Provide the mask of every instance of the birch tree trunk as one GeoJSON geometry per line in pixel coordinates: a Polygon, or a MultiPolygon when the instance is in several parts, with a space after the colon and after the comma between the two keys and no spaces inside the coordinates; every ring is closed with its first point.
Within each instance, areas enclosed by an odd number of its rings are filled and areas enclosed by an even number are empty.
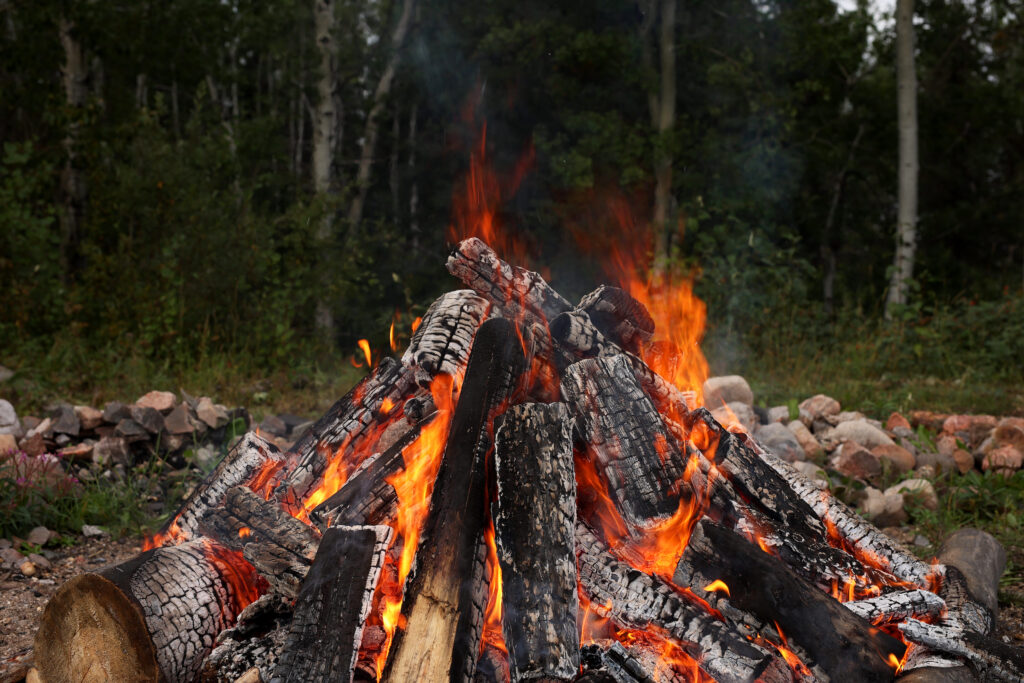
{"type": "Polygon", "coordinates": [[[62,15],[58,22],[58,30],[65,57],[62,73],[62,80],[70,115],[66,135],[63,142],[65,154],[65,165],[61,174],[61,189],[63,208],[61,215],[61,244],[62,278],[66,278],[75,268],[77,260],[77,250],[87,194],[86,180],[80,166],[80,158],[78,152],[81,124],[78,113],[84,108],[88,94],[88,66],[84,48],[76,36],[74,22],[62,15]]]}
{"type": "Polygon", "coordinates": [[[349,235],[355,234],[361,220],[366,197],[368,191],[371,168],[380,126],[379,118],[384,108],[394,80],[401,51],[411,23],[416,2],[415,0],[403,0],[401,15],[392,35],[391,52],[388,62],[379,80],[373,96],[371,108],[367,116],[363,136],[363,141],[356,179],[356,193],[351,203],[348,218],[349,235]]]}
{"type": "MultiPolygon", "coordinates": [[[[316,42],[321,58],[320,71],[317,86],[318,97],[313,118],[312,178],[315,192],[322,200],[331,192],[334,179],[334,158],[338,146],[340,107],[337,67],[337,46],[335,34],[337,20],[334,0],[314,0],[316,42]]],[[[317,302],[315,325],[322,339],[329,344],[333,342],[334,322],[327,300],[321,299],[317,302]]],[[[322,245],[331,239],[333,228],[333,211],[327,210],[317,230],[317,239],[322,245]]]]}
{"type": "Polygon", "coordinates": [[[913,0],[897,0],[896,14],[897,94],[899,137],[899,148],[897,242],[893,270],[886,305],[886,317],[891,318],[893,306],[906,303],[910,280],[913,276],[916,242],[916,231],[918,192],[918,138],[916,90],[917,86],[914,57],[913,0]]]}

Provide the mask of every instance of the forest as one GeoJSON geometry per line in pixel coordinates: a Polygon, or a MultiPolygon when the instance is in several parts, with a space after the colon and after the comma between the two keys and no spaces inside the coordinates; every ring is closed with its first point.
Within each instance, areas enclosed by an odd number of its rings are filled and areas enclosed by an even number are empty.
{"type": "Polygon", "coordinates": [[[454,286],[442,264],[455,238],[492,222],[515,248],[506,257],[545,273],[569,297],[615,278],[608,253],[635,253],[657,276],[691,284],[708,311],[704,348],[714,369],[744,372],[771,397],[783,398],[797,386],[831,383],[836,394],[905,408],[926,396],[950,408],[1019,412],[1024,306],[1024,12],[1011,0],[900,0],[909,70],[900,71],[897,8],[891,3],[774,0],[535,2],[436,0],[278,0],[54,2],[4,1],[0,34],[0,362],[19,371],[8,392],[29,405],[63,393],[106,399],[125,386],[206,384],[222,394],[284,371],[296,390],[309,390],[297,377],[349,376],[358,338],[385,353],[393,320],[401,334],[438,294],[454,286]],[[900,91],[914,102],[914,208],[902,193],[900,91]],[[912,271],[896,255],[900,225],[912,227],[912,271]]]}

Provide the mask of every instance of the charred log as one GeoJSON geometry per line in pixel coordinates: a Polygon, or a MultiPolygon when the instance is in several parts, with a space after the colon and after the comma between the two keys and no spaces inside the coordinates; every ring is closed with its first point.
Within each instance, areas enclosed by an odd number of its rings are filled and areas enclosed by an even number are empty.
{"type": "Polygon", "coordinates": [[[424,315],[422,322],[414,334],[403,357],[403,363],[414,369],[417,383],[424,388],[428,388],[433,377],[440,372],[454,376],[463,371],[477,330],[490,313],[490,303],[470,290],[458,290],[444,294],[433,303],[424,315]]]}
{"type": "Polygon", "coordinates": [[[487,514],[485,497],[487,458],[491,443],[485,428],[518,383],[526,362],[513,325],[501,318],[486,321],[477,333],[448,437],[416,556],[417,571],[407,585],[401,614],[407,621],[406,629],[396,633],[383,679],[390,681],[437,680],[470,680],[478,652],[485,599],[480,599],[480,583],[469,580],[486,562],[486,552],[480,553],[487,514]]]}
{"type": "Polygon", "coordinates": [[[863,618],[876,625],[901,621],[908,618],[923,619],[933,619],[939,617],[946,608],[946,602],[940,597],[929,591],[916,589],[908,591],[901,591],[871,598],[843,603],[843,606],[863,618]]]}
{"type": "Polygon", "coordinates": [[[576,502],[572,445],[572,421],[563,403],[552,404],[520,404],[505,412],[496,434],[495,455],[498,494],[494,519],[498,556],[502,571],[503,601],[515,608],[506,610],[503,619],[503,630],[509,653],[512,681],[540,679],[551,681],[569,681],[579,669],[579,633],[576,621],[578,602],[575,555],[576,502]]]}
{"type": "Polygon", "coordinates": [[[1017,683],[1024,681],[1024,651],[1006,644],[999,640],[968,630],[955,627],[929,624],[911,618],[898,626],[906,640],[924,645],[932,649],[962,658],[970,662],[986,681],[1003,681],[1017,683]]]}
{"type": "Polygon", "coordinates": [[[286,513],[275,501],[266,501],[245,487],[236,487],[227,492],[223,507],[208,511],[199,526],[205,534],[232,549],[242,551],[243,555],[268,582],[272,589],[290,598],[295,598],[321,541],[320,533],[286,513]]]}
{"type": "Polygon", "coordinates": [[[687,676],[677,676],[668,664],[658,661],[653,654],[646,652],[633,652],[634,648],[628,649],[618,642],[596,642],[585,646],[581,652],[582,672],[573,680],[577,683],[685,683],[693,679],[687,676]]]}
{"type": "Polygon", "coordinates": [[[572,408],[582,439],[587,443],[587,452],[608,484],[609,490],[625,520],[636,529],[649,528],[672,516],[679,506],[681,497],[691,495],[691,490],[677,487],[683,475],[682,457],[674,440],[667,432],[653,403],[643,390],[623,355],[607,358],[587,359],[571,365],[565,372],[562,383],[563,395],[572,408]]]}
{"type": "Polygon", "coordinates": [[[907,649],[901,642],[885,634],[798,575],[778,559],[760,550],[737,534],[713,523],[701,520],[692,532],[676,575],[687,575],[689,585],[720,580],[728,587],[730,604],[769,623],[776,623],[786,636],[810,655],[812,662],[834,680],[855,672],[863,681],[890,681],[893,675],[888,656],[893,655],[898,662],[907,649]]]}
{"type": "Polygon", "coordinates": [[[217,638],[215,647],[205,662],[200,678],[203,682],[236,683],[244,676],[257,676],[259,681],[268,681],[283,650],[293,613],[292,604],[277,593],[267,593],[242,610],[235,625],[221,633],[217,638]]]}
{"type": "Polygon", "coordinates": [[[392,532],[388,526],[334,527],[327,529],[296,601],[295,611],[284,650],[270,681],[293,682],[318,681],[344,683],[351,681],[365,621],[370,611],[373,596],[392,532]]]}
{"type": "Polygon", "coordinates": [[[781,659],[753,644],[730,626],[714,617],[702,607],[683,598],[664,582],[614,559],[601,541],[584,524],[577,524],[576,548],[580,585],[595,612],[623,626],[640,629],[657,628],[678,641],[682,650],[696,661],[701,669],[722,683],[745,681],[791,681],[788,666],[781,659]]]}
{"type": "Polygon", "coordinates": [[[655,323],[647,309],[627,292],[621,288],[603,285],[581,299],[575,311],[586,313],[595,326],[608,338],[627,351],[639,354],[646,343],[651,342],[655,329],[655,323]]]}
{"type": "Polygon", "coordinates": [[[96,573],[79,575],[64,584],[46,606],[35,642],[36,660],[45,681],[80,681],[98,675],[109,680],[157,681],[191,681],[196,677],[218,634],[232,623],[245,604],[256,597],[257,578],[251,568],[232,551],[207,539],[147,551],[128,562],[96,573]]]}

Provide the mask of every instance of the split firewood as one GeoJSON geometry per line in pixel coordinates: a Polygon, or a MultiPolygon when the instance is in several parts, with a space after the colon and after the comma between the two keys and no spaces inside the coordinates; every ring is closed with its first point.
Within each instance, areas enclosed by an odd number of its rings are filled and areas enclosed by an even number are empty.
{"type": "Polygon", "coordinates": [[[623,626],[638,629],[658,628],[678,643],[681,650],[696,660],[701,670],[723,683],[746,681],[791,681],[790,669],[781,658],[751,643],[731,626],[715,618],[702,607],[684,598],[663,581],[633,568],[613,558],[607,548],[590,529],[581,523],[577,527],[576,548],[580,585],[595,612],[623,626]]]}
{"type": "Polygon", "coordinates": [[[191,681],[196,677],[218,634],[232,624],[243,607],[257,596],[258,580],[252,568],[235,552],[208,539],[201,538],[179,545],[152,549],[127,562],[93,573],[79,575],[64,584],[46,606],[35,641],[36,660],[44,679],[51,682],[97,680],[97,675],[107,680],[156,681],[191,681]]]}
{"type": "Polygon", "coordinates": [[[901,642],[884,633],[797,574],[778,559],[762,551],[737,534],[711,522],[701,521],[694,528],[676,573],[685,580],[685,585],[711,584],[715,581],[722,581],[730,603],[768,623],[774,623],[791,642],[801,647],[812,659],[806,665],[821,669],[829,679],[838,680],[844,675],[854,673],[863,681],[889,681],[892,677],[890,654],[899,662],[907,648],[901,642]]]}
{"type": "Polygon", "coordinates": [[[370,608],[392,532],[388,526],[354,526],[327,528],[296,600],[295,611],[285,646],[271,681],[285,683],[315,681],[351,683],[364,625],[370,608]]]}
{"type": "Polygon", "coordinates": [[[508,654],[490,643],[486,643],[479,657],[473,679],[473,683],[487,683],[502,682],[511,680],[511,674],[509,665],[508,654]]]}
{"type": "Polygon", "coordinates": [[[609,491],[623,517],[633,528],[630,532],[639,533],[671,517],[678,508],[681,497],[692,495],[690,488],[678,486],[683,474],[682,457],[674,440],[667,432],[653,403],[641,387],[625,358],[619,355],[608,358],[587,359],[573,364],[565,370],[562,382],[562,393],[575,415],[579,432],[587,447],[587,452],[608,484],[609,491]]]}
{"type": "Polygon", "coordinates": [[[420,680],[470,680],[477,657],[486,597],[480,598],[480,582],[470,581],[486,560],[486,550],[480,554],[487,517],[486,502],[487,457],[491,444],[487,428],[504,401],[513,393],[525,369],[525,357],[513,324],[498,317],[484,323],[476,335],[436,481],[416,556],[416,572],[407,584],[402,609],[407,628],[396,632],[383,680],[397,682],[420,680]]]}
{"type": "Polygon", "coordinates": [[[510,606],[503,615],[503,631],[508,650],[512,681],[543,679],[551,682],[572,680],[579,668],[579,631],[577,627],[578,598],[575,559],[576,493],[573,464],[572,420],[564,404],[527,403],[511,407],[502,417],[495,439],[495,463],[498,491],[494,517],[497,551],[502,573],[503,603],[510,606]]]}
{"type": "Polygon", "coordinates": [[[843,603],[843,606],[863,618],[876,625],[901,621],[910,618],[922,620],[938,618],[946,608],[946,602],[937,595],[921,588],[908,591],[901,591],[865,599],[843,603]]]}
{"type": "Polygon", "coordinates": [[[602,285],[581,299],[575,310],[586,313],[595,326],[608,338],[616,343],[625,350],[639,355],[645,344],[651,341],[655,330],[655,323],[647,309],[626,291],[617,287],[602,285]]]}
{"type": "Polygon", "coordinates": [[[162,534],[170,533],[173,541],[183,541],[197,537],[200,522],[207,511],[220,505],[229,489],[243,485],[260,487],[260,480],[270,475],[284,463],[284,456],[278,448],[252,432],[248,432],[210,473],[181,506],[178,514],[163,529],[162,534]]]}
{"type": "Polygon", "coordinates": [[[389,523],[397,513],[398,497],[393,486],[386,480],[405,467],[403,451],[419,437],[423,428],[434,420],[438,413],[434,412],[422,418],[384,452],[372,456],[363,462],[338,491],[310,512],[310,520],[322,530],[331,525],[372,525],[389,523]]]}
{"type": "Polygon", "coordinates": [[[471,290],[456,290],[444,294],[435,301],[426,312],[420,325],[412,337],[408,348],[402,358],[404,364],[414,369],[416,380],[422,388],[429,388],[430,383],[437,374],[443,373],[455,376],[463,371],[477,330],[490,313],[491,304],[471,290]]]}
{"type": "MultiPolygon", "coordinates": [[[[378,450],[376,442],[390,424],[401,415],[401,406],[417,387],[414,370],[386,356],[381,361],[377,368],[331,407],[303,436],[293,447],[289,457],[289,470],[274,490],[274,497],[289,509],[298,509],[323,478],[333,455],[340,450],[369,456],[378,450]]],[[[361,460],[351,463],[352,467],[357,466],[361,460]]]]}
{"type": "Polygon", "coordinates": [[[268,582],[272,589],[290,598],[295,598],[321,541],[320,533],[290,515],[274,501],[266,501],[245,487],[236,487],[228,491],[223,506],[207,512],[199,526],[203,533],[230,548],[243,551],[243,555],[268,582]]]}
{"type": "Polygon", "coordinates": [[[909,619],[899,625],[899,629],[908,641],[921,644],[938,651],[966,659],[976,668],[984,681],[1004,681],[1008,683],[1021,683],[1024,679],[1024,650],[1010,646],[997,639],[957,627],[929,624],[913,619],[909,619]]]}

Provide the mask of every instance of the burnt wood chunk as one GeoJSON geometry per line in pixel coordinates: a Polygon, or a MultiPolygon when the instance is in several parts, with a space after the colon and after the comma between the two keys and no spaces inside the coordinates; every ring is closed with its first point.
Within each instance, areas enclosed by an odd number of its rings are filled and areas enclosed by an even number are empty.
{"type": "Polygon", "coordinates": [[[480,582],[472,577],[485,573],[479,568],[486,563],[486,550],[481,552],[487,517],[486,501],[487,457],[491,445],[487,427],[501,405],[512,394],[525,368],[525,358],[515,329],[509,321],[497,317],[484,323],[477,333],[449,433],[416,556],[416,572],[407,583],[402,611],[407,627],[396,632],[382,680],[398,682],[425,680],[471,680],[477,657],[486,599],[480,597],[480,582]]]}
{"type": "Polygon", "coordinates": [[[659,661],[653,653],[633,647],[628,649],[618,642],[612,641],[600,641],[585,645],[581,652],[582,670],[573,680],[577,683],[687,683],[693,679],[684,675],[679,675],[663,662],[659,661]]]}
{"type": "Polygon", "coordinates": [[[256,597],[257,576],[238,554],[206,538],[147,551],[129,561],[94,573],[80,575],[63,584],[46,606],[35,642],[36,661],[45,681],[111,680],[154,681],[192,681],[198,673],[218,634],[232,624],[245,604],[256,597]]]}
{"type": "Polygon", "coordinates": [[[900,621],[910,618],[921,619],[933,619],[939,617],[946,608],[946,603],[941,597],[923,589],[915,589],[908,591],[900,591],[866,599],[843,603],[844,607],[875,625],[900,621]]]}
{"type": "Polygon", "coordinates": [[[302,437],[293,447],[288,458],[289,471],[276,486],[274,493],[276,499],[290,509],[298,509],[323,478],[332,458],[340,450],[349,458],[348,469],[354,469],[366,457],[377,451],[376,442],[391,423],[401,415],[400,407],[416,388],[414,370],[386,356],[373,371],[328,410],[302,437]]]}
{"type": "Polygon", "coordinates": [[[221,633],[217,638],[215,647],[204,663],[200,678],[203,682],[236,683],[244,676],[257,676],[257,681],[268,681],[283,650],[293,613],[291,602],[276,593],[269,593],[262,596],[244,609],[238,616],[235,624],[221,633]]]}
{"type": "Polygon", "coordinates": [[[271,679],[272,683],[303,683],[307,681],[323,681],[327,683],[349,683],[352,679],[364,624],[369,612],[392,532],[388,526],[363,526],[359,527],[334,527],[327,529],[296,600],[295,611],[283,652],[271,679]]]}
{"type": "Polygon", "coordinates": [[[527,403],[511,407],[503,416],[495,437],[495,463],[498,491],[494,517],[497,551],[501,570],[504,611],[503,632],[508,651],[512,681],[529,680],[570,681],[579,669],[578,597],[575,558],[576,499],[573,460],[572,421],[564,404],[527,403]]]}
{"type": "Polygon", "coordinates": [[[316,553],[320,539],[320,533],[290,515],[274,501],[267,501],[245,487],[236,487],[228,491],[223,507],[208,511],[200,525],[203,533],[232,549],[243,551],[243,555],[268,582],[273,590],[292,599],[296,596],[300,585],[316,553]]]}
{"type": "Polygon", "coordinates": [[[626,350],[636,354],[641,353],[644,345],[651,341],[655,330],[655,323],[647,309],[626,291],[617,287],[603,285],[581,299],[576,309],[587,314],[595,326],[608,338],[626,350]]]}
{"type": "Polygon", "coordinates": [[[617,507],[634,532],[652,527],[676,513],[682,495],[689,495],[689,488],[682,487],[683,461],[675,440],[668,434],[657,410],[638,382],[625,358],[620,355],[608,358],[587,359],[571,365],[565,372],[562,383],[563,395],[572,408],[580,435],[587,445],[587,452],[606,481],[617,507]]]}
{"type": "Polygon", "coordinates": [[[244,485],[253,485],[255,479],[283,464],[285,458],[278,448],[250,431],[221,461],[181,506],[178,515],[165,526],[162,533],[172,532],[174,540],[189,540],[199,535],[199,525],[207,511],[220,505],[229,489],[244,485]]]}
{"type": "Polygon", "coordinates": [[[1019,683],[1024,680],[1024,650],[1010,646],[997,639],[972,631],[950,626],[928,624],[914,619],[909,619],[899,625],[899,630],[908,641],[926,646],[931,649],[967,660],[976,668],[984,681],[1000,681],[1019,683]]]}
{"type": "Polygon", "coordinates": [[[576,548],[580,586],[596,614],[608,617],[617,624],[634,629],[659,629],[678,642],[682,650],[696,661],[701,669],[721,683],[734,683],[754,681],[791,681],[790,670],[781,658],[751,643],[730,625],[717,619],[702,607],[678,594],[669,584],[613,558],[604,543],[584,524],[577,523],[576,548]]]}
{"type": "Polygon", "coordinates": [[[425,314],[421,323],[412,337],[408,348],[402,358],[404,364],[414,369],[417,383],[424,388],[428,388],[433,378],[439,373],[454,375],[461,373],[465,366],[477,330],[490,313],[491,304],[471,290],[456,290],[443,295],[432,304],[425,314]]]}
{"type": "Polygon", "coordinates": [[[873,627],[870,622],[844,607],[837,601],[797,574],[776,557],[763,552],[736,533],[705,520],[695,525],[680,563],[691,576],[687,577],[690,584],[723,581],[728,588],[730,604],[767,622],[777,624],[786,637],[810,656],[809,666],[822,669],[831,680],[839,680],[845,675],[856,674],[858,681],[891,681],[893,673],[888,656],[901,659],[907,648],[904,644],[873,627]]]}

